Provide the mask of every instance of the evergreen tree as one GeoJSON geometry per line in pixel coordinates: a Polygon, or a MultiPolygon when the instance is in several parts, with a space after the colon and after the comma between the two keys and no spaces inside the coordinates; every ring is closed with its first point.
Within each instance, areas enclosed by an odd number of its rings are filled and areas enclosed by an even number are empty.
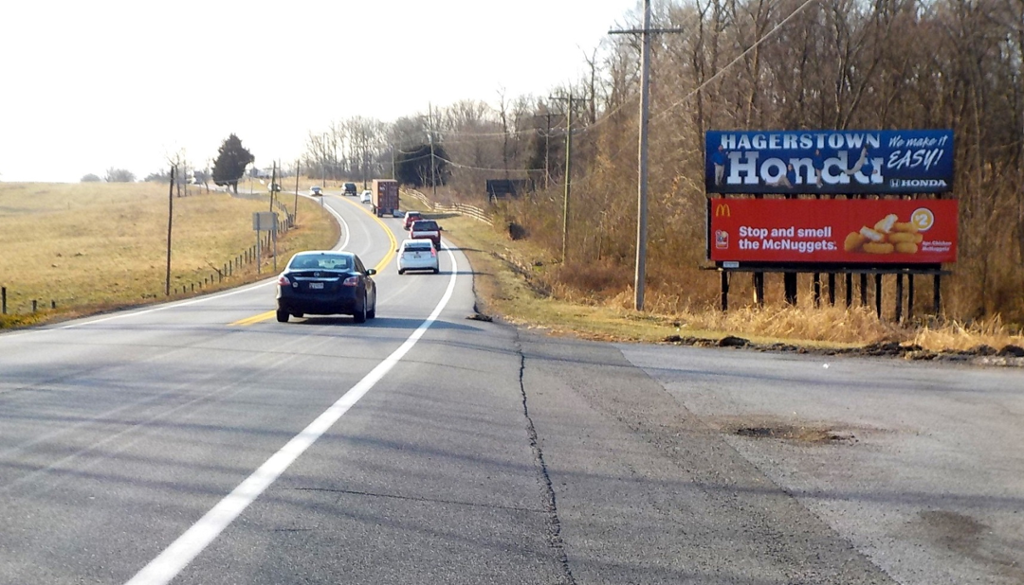
{"type": "Polygon", "coordinates": [[[219,186],[230,185],[234,193],[237,193],[238,180],[243,177],[247,166],[254,162],[255,158],[248,150],[243,147],[241,141],[235,134],[231,134],[223,143],[219,149],[212,173],[214,183],[219,186]]]}

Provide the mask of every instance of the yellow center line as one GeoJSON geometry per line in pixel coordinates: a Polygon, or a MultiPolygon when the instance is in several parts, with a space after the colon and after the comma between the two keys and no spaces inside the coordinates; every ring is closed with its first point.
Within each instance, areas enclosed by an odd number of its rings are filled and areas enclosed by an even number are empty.
{"type": "MultiPolygon", "coordinates": [[[[369,210],[354,201],[342,198],[342,200],[356,207],[372,217],[382,228],[389,238],[390,242],[390,247],[382,260],[375,266],[375,270],[378,274],[388,265],[395,256],[397,245],[397,241],[392,232],[383,221],[369,210]]],[[[269,320],[275,317],[276,310],[266,312],[248,317],[229,324],[229,326],[246,326],[269,320]]]]}

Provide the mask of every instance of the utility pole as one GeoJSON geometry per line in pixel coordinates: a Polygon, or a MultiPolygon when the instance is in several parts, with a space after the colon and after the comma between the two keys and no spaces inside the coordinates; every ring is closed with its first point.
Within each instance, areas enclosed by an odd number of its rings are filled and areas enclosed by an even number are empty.
{"type": "Polygon", "coordinates": [[[436,167],[435,163],[434,144],[433,136],[434,132],[433,128],[432,109],[432,104],[428,103],[429,129],[430,157],[432,192],[432,200],[436,202],[437,201],[436,190],[436,173],[435,171],[436,167]]]}
{"type": "Polygon", "coordinates": [[[167,256],[166,267],[165,290],[165,296],[169,296],[170,290],[171,262],[173,211],[174,188],[175,180],[175,166],[172,165],[170,171],[169,202],[168,230],[167,233],[167,256]]]}
{"type": "Polygon", "coordinates": [[[646,276],[647,213],[648,185],[648,148],[650,35],[654,33],[683,32],[682,29],[654,29],[650,27],[651,13],[650,0],[644,0],[643,28],[618,31],[609,31],[609,34],[641,34],[641,92],[638,149],[638,216],[636,257],[634,285],[635,297],[634,306],[637,311],[643,311],[646,276]]]}
{"type": "Polygon", "coordinates": [[[564,265],[567,255],[571,185],[571,176],[572,118],[573,101],[571,91],[567,97],[551,97],[548,99],[559,100],[567,100],[566,123],[566,155],[564,185],[563,212],[562,241],[562,251],[561,260],[564,265]]]}
{"type": "Polygon", "coordinates": [[[272,180],[270,188],[271,193],[270,200],[269,211],[273,213],[273,208],[277,185],[276,186],[277,176],[277,166],[276,161],[273,164],[272,176],[272,180]]]}
{"type": "Polygon", "coordinates": [[[549,189],[550,175],[550,164],[549,159],[550,149],[549,142],[551,127],[551,113],[549,109],[545,114],[546,120],[545,143],[545,190],[549,189]]]}
{"type": "Polygon", "coordinates": [[[298,194],[299,188],[299,178],[301,170],[301,163],[297,159],[295,169],[296,167],[296,179],[295,194],[294,207],[293,222],[297,223],[298,194]]]}

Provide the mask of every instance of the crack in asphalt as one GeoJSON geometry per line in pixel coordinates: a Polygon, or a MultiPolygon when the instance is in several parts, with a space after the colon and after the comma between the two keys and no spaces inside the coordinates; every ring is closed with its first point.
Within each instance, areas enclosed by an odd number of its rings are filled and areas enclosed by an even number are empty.
{"type": "Polygon", "coordinates": [[[564,542],[561,536],[561,525],[558,513],[556,495],[554,489],[539,441],[537,432],[530,414],[524,381],[525,363],[525,355],[522,349],[518,330],[516,330],[515,346],[520,358],[519,381],[527,433],[536,464],[539,469],[544,492],[544,505],[548,518],[548,540],[551,547],[556,553],[563,572],[563,585],[576,585],[565,549],[564,542]]]}

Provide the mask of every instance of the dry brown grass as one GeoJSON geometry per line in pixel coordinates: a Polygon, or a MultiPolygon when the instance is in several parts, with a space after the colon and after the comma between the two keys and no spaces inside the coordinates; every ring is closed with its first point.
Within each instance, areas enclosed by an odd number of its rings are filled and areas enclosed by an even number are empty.
{"type": "MultiPolygon", "coordinates": [[[[58,313],[71,315],[165,299],[168,185],[143,183],[121,184],[0,184],[0,283],[8,289],[8,313],[30,312],[32,299],[39,299],[41,308],[56,300],[58,313]]],[[[269,199],[242,199],[223,193],[196,193],[188,197],[174,198],[171,284],[173,297],[179,297],[182,286],[209,279],[204,292],[257,280],[255,263],[244,266],[229,279],[213,283],[211,276],[256,242],[252,226],[252,212],[269,210],[269,199]]],[[[297,250],[330,246],[337,240],[337,226],[316,204],[301,198],[297,227],[278,239],[279,259],[297,250]]],[[[269,276],[273,258],[267,253],[261,277],[269,276]]],[[[293,200],[285,199],[290,208],[293,200]]]]}
{"type": "Polygon", "coordinates": [[[997,349],[1010,344],[1024,346],[1022,334],[1003,324],[998,318],[968,327],[958,323],[902,326],[876,317],[873,307],[813,307],[810,294],[801,295],[801,302],[796,308],[781,303],[758,307],[741,307],[724,313],[710,304],[689,308],[681,294],[652,287],[646,295],[644,313],[633,311],[632,275],[606,267],[587,273],[587,267],[571,264],[564,267],[543,247],[529,240],[511,240],[502,225],[494,228],[467,218],[451,217],[443,220],[446,232],[466,253],[474,267],[476,291],[483,311],[498,314],[510,322],[559,334],[570,334],[592,339],[658,342],[670,336],[719,338],[733,334],[761,344],[783,343],[826,348],[845,348],[887,341],[916,344],[933,351],[967,349],[984,343],[997,349]]]}
{"type": "Polygon", "coordinates": [[[940,348],[954,350],[967,350],[983,344],[998,349],[1011,344],[1024,348],[1024,332],[1010,330],[997,315],[996,317],[969,324],[954,321],[938,327],[926,325],[915,331],[912,340],[916,344],[928,349],[940,348]]]}

